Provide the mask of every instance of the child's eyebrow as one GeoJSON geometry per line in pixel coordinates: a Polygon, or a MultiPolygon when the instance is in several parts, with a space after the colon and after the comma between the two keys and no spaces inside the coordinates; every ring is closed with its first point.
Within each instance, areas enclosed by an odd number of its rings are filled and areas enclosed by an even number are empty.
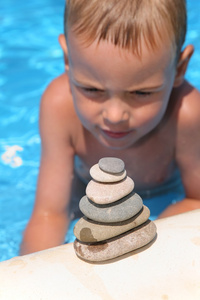
{"type": "Polygon", "coordinates": [[[151,90],[155,91],[159,91],[163,89],[165,85],[165,83],[162,83],[162,84],[154,86],[146,86],[142,87],[142,86],[134,88],[136,87],[134,87],[129,90],[130,91],[137,90],[135,91],[140,90],[144,91],[146,90],[151,91],[151,90]]]}
{"type": "MultiPolygon", "coordinates": [[[[141,86],[129,88],[126,90],[125,90],[126,92],[141,91],[153,91],[157,92],[163,89],[165,85],[165,83],[161,83],[161,84],[153,86],[141,86]]],[[[72,81],[74,84],[80,87],[93,88],[99,89],[103,90],[103,88],[99,86],[95,83],[91,83],[81,82],[73,78],[72,81]]]]}
{"type": "Polygon", "coordinates": [[[99,85],[95,83],[91,83],[81,82],[73,78],[70,80],[76,85],[80,87],[94,87],[98,89],[102,89],[102,86],[101,88],[97,86],[99,85]]]}

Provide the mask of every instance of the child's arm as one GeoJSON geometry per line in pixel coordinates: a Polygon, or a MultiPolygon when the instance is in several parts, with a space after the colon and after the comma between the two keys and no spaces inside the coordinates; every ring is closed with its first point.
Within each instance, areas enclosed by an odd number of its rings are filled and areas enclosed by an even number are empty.
{"type": "Polygon", "coordinates": [[[187,84],[186,85],[186,92],[183,100],[181,106],[180,112],[177,117],[177,132],[176,155],[176,160],[181,172],[182,179],[186,194],[186,198],[181,201],[169,206],[159,217],[166,217],[196,209],[200,209],[200,93],[196,90],[187,84]]]}
{"type": "Polygon", "coordinates": [[[21,247],[21,254],[25,254],[41,250],[62,244],[63,243],[68,226],[68,215],[67,210],[69,202],[73,172],[73,159],[74,153],[70,138],[70,120],[68,120],[69,114],[68,110],[70,109],[59,89],[59,84],[62,79],[58,79],[48,87],[42,99],[41,105],[40,122],[40,126],[42,145],[42,154],[35,205],[31,219],[25,231],[23,241],[21,247]]]}
{"type": "Polygon", "coordinates": [[[174,204],[172,204],[160,214],[158,218],[163,218],[175,215],[186,212],[197,209],[200,209],[200,205],[199,200],[186,198],[181,201],[174,204]]]}

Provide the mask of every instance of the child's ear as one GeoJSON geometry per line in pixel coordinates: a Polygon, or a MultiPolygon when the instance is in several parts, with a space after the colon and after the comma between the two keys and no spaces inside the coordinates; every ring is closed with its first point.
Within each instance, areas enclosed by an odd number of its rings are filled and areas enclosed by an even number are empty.
{"type": "Polygon", "coordinates": [[[63,35],[65,34],[60,34],[58,38],[59,42],[60,45],[63,51],[64,55],[65,70],[68,71],[69,67],[68,52],[68,50],[65,36],[63,35]]]}
{"type": "Polygon", "coordinates": [[[192,45],[188,45],[180,54],[179,60],[176,67],[176,74],[174,82],[174,87],[177,87],[181,85],[184,80],[184,78],[187,68],[189,62],[192,55],[194,51],[194,47],[192,45]]]}

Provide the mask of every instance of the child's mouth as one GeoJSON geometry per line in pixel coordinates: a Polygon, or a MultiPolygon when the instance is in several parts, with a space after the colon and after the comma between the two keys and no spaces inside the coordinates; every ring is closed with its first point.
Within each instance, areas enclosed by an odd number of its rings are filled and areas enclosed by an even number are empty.
{"type": "Polygon", "coordinates": [[[119,139],[124,137],[128,135],[131,131],[121,132],[115,132],[106,130],[102,130],[104,134],[110,137],[111,138],[119,139]]]}

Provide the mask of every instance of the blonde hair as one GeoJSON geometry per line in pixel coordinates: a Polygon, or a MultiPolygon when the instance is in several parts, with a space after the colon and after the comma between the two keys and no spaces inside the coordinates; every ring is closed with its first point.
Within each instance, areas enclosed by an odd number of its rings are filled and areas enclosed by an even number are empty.
{"type": "Polygon", "coordinates": [[[66,40],[68,31],[70,29],[86,43],[90,44],[96,40],[100,41],[105,40],[110,41],[117,46],[128,49],[139,55],[141,52],[141,41],[144,40],[147,46],[151,49],[158,47],[159,43],[168,39],[172,42],[178,55],[185,40],[186,28],[186,5],[185,0],[67,0],[65,11],[64,25],[66,40]]]}

